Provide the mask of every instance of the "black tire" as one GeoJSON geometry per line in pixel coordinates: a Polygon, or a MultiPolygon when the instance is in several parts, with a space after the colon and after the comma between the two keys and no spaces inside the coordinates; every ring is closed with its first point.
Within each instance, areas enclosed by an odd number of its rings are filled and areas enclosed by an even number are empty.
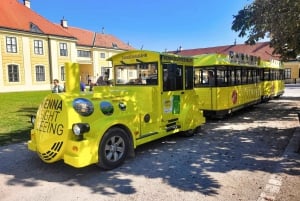
{"type": "Polygon", "coordinates": [[[129,138],[125,130],[121,128],[117,127],[116,127],[109,129],[104,135],[100,143],[98,151],[98,165],[102,168],[108,170],[114,169],[115,168],[121,165],[125,160],[127,156],[129,149],[129,138]]]}
{"type": "Polygon", "coordinates": [[[192,128],[191,130],[189,130],[181,132],[181,136],[186,137],[190,137],[194,136],[195,132],[192,128]]]}
{"type": "Polygon", "coordinates": [[[197,128],[189,130],[182,132],[181,133],[182,136],[185,137],[191,137],[200,132],[201,130],[201,126],[198,126],[197,128]]]}

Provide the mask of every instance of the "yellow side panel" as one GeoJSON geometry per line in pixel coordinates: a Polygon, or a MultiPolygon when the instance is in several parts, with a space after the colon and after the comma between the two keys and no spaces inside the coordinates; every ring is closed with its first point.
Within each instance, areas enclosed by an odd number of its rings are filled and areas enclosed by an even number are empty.
{"type": "Polygon", "coordinates": [[[236,107],[238,107],[245,104],[257,101],[259,101],[261,97],[261,88],[260,84],[251,84],[249,85],[243,85],[228,87],[223,87],[203,88],[199,88],[195,89],[197,94],[199,95],[199,97],[201,109],[206,110],[214,110],[214,111],[230,109],[236,107]]]}

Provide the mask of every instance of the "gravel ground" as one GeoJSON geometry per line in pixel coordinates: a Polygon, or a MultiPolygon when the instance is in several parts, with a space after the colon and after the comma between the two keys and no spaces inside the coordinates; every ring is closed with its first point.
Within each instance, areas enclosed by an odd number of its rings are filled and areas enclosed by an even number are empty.
{"type": "Polygon", "coordinates": [[[103,171],[94,165],[84,168],[76,169],[66,165],[62,162],[51,164],[45,164],[38,158],[36,154],[27,150],[26,144],[22,143],[0,147],[0,201],[26,200],[30,201],[85,200],[111,200],[128,201],[132,200],[155,201],[181,201],[186,200],[229,201],[269,200],[292,201],[300,201],[300,155],[297,151],[300,133],[297,113],[300,108],[299,96],[300,87],[288,86],[285,95],[279,99],[255,106],[223,120],[209,120],[203,127],[201,132],[190,138],[186,138],[175,135],[152,142],[137,148],[135,157],[129,159],[120,167],[111,171],[103,171]]]}

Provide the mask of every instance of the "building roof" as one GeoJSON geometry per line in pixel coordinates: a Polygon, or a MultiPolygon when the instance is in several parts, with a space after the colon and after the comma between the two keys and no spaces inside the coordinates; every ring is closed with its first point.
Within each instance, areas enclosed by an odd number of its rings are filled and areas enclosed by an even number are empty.
{"type": "Polygon", "coordinates": [[[0,20],[0,28],[4,28],[22,31],[29,32],[39,33],[48,35],[52,35],[66,37],[75,38],[63,29],[57,26],[51,22],[24,5],[17,0],[0,0],[0,11],[1,15],[0,20]]]}
{"type": "Polygon", "coordinates": [[[203,54],[219,53],[220,54],[229,54],[230,51],[238,53],[242,53],[250,55],[259,57],[263,60],[269,60],[274,59],[278,60],[281,58],[277,55],[272,54],[273,50],[274,49],[269,46],[269,42],[260,42],[253,45],[240,44],[230,45],[220,46],[214,47],[202,48],[192,49],[182,50],[172,51],[172,53],[174,53],[185,56],[191,56],[203,54]]]}
{"type": "MultiPolygon", "coordinates": [[[[71,27],[69,26],[64,28],[64,30],[78,39],[77,44],[78,45],[85,46],[109,48],[116,49],[129,50],[134,49],[134,48],[120,40],[114,36],[110,34],[99,33],[75,27],[71,27]]],[[[56,26],[60,26],[62,25],[58,25],[56,26]]]]}
{"type": "Polygon", "coordinates": [[[94,34],[94,32],[78,28],[73,27],[69,27],[69,26],[65,28],[61,27],[63,26],[59,24],[56,24],[56,26],[63,28],[63,29],[71,35],[72,35],[77,38],[77,45],[88,46],[92,46],[93,42],[94,34]]]}
{"type": "Polygon", "coordinates": [[[2,28],[41,34],[57,36],[66,37],[74,39],[77,39],[77,45],[87,46],[92,47],[97,47],[117,49],[128,50],[135,49],[112,35],[106,34],[98,33],[83,29],[74,27],[64,26],[60,24],[56,24],[51,22],[35,12],[17,0],[0,0],[0,11],[1,15],[0,20],[0,28],[2,28]]]}
{"type": "Polygon", "coordinates": [[[100,47],[112,47],[118,49],[130,50],[135,49],[129,45],[123,42],[117,38],[112,35],[107,34],[97,33],[95,39],[95,46],[100,47]]]}

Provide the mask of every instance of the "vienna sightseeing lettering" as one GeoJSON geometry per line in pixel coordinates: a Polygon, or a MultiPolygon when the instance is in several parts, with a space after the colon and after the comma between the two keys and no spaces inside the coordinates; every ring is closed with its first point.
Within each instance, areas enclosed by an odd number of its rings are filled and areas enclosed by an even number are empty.
{"type": "Polygon", "coordinates": [[[43,103],[43,108],[46,109],[58,110],[62,111],[62,100],[50,99],[46,99],[43,103]]]}
{"type": "Polygon", "coordinates": [[[37,126],[37,128],[39,131],[51,134],[62,135],[64,126],[63,124],[57,122],[58,118],[61,114],[62,110],[62,100],[52,99],[46,99],[42,104],[42,110],[40,111],[39,118],[40,116],[37,126]]]}

